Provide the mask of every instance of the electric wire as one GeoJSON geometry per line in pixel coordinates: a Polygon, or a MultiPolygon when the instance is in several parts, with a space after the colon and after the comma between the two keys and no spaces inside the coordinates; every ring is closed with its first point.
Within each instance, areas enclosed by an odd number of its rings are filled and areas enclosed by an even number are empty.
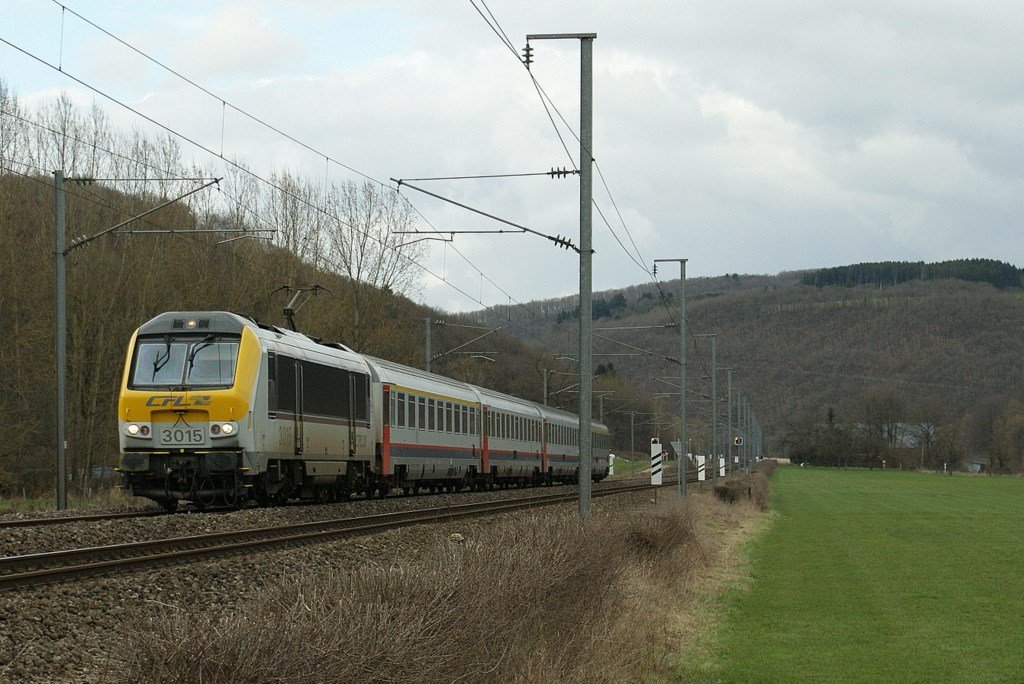
{"type": "MultiPolygon", "coordinates": [[[[271,124],[231,103],[184,75],[66,6],[56,0],[50,0],[62,9],[62,17],[65,10],[110,38],[116,41],[155,65],[163,69],[221,103],[223,108],[229,107],[246,117],[318,156],[323,157],[328,165],[332,162],[339,166],[383,187],[391,188],[387,184],[318,150],[271,124]]],[[[57,67],[56,70],[106,98],[128,109],[137,115],[166,130],[227,163],[238,166],[223,156],[223,148],[219,154],[182,135],[172,131],[166,127],[104,93],[57,67]]],[[[511,300],[520,303],[478,267],[460,250],[452,246],[453,250],[488,283],[511,300]]],[[[439,276],[405,255],[399,255],[487,310],[492,308],[480,300],[473,297],[463,290],[452,285],[446,278],[439,276]]],[[[436,228],[408,198],[400,195],[424,221],[430,228],[439,234],[443,232],[436,228]]],[[[54,66],[0,37],[3,42],[54,69],[54,66]]],[[[527,307],[527,311],[534,315],[538,315],[527,307]]]]}
{"type": "MultiPolygon", "coordinates": [[[[191,144],[195,147],[221,160],[241,172],[252,177],[279,192],[341,224],[360,232],[368,238],[377,242],[382,242],[378,237],[348,223],[317,205],[252,171],[243,165],[219,154],[210,148],[158,121],[70,73],[65,70],[60,73],[74,81],[165,131],[191,144]]],[[[398,256],[419,268],[470,300],[476,302],[486,309],[492,308],[461,288],[455,285],[425,265],[405,254],[399,254],[398,256]]],[[[1,37],[0,41],[55,71],[57,66],[1,37]]]]}
{"type": "MultiPolygon", "coordinates": [[[[488,11],[494,23],[490,21],[476,5],[474,0],[470,0],[470,4],[474,7],[491,29],[522,65],[527,69],[527,73],[536,90],[554,129],[571,162],[572,156],[551,113],[552,108],[563,124],[582,146],[580,139],[557,106],[547,93],[511,43],[506,33],[494,15],[488,11]]],[[[594,205],[598,210],[598,214],[625,254],[645,273],[658,289],[660,300],[671,320],[675,319],[674,313],[668,305],[667,298],[659,283],[652,272],[645,266],[644,261],[620,212],[599,164],[591,157],[592,162],[597,169],[603,185],[618,215],[631,244],[640,260],[635,259],[619,237],[595,201],[594,205]]]]}

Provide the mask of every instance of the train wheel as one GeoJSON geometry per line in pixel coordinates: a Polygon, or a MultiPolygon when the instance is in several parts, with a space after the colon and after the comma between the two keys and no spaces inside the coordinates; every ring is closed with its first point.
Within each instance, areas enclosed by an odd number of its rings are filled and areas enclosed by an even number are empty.
{"type": "Polygon", "coordinates": [[[280,490],[274,495],[274,500],[277,505],[286,505],[290,497],[290,481],[285,480],[280,490]]]}

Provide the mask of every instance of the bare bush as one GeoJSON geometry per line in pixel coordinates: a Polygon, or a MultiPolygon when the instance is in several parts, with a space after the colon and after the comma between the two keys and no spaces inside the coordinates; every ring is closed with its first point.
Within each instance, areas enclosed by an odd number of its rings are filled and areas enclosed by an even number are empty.
{"type": "MultiPolygon", "coordinates": [[[[715,484],[713,491],[717,499],[729,503],[736,503],[742,501],[750,501],[761,510],[767,510],[770,498],[769,474],[774,467],[774,460],[771,467],[756,469],[751,473],[737,473],[715,484]]],[[[762,461],[759,465],[768,461],[762,461]]]]}

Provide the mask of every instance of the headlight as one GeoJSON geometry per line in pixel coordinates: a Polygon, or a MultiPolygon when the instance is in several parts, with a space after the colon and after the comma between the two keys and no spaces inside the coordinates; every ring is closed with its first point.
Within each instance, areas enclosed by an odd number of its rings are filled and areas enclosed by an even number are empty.
{"type": "Polygon", "coordinates": [[[148,438],[150,434],[150,427],[148,424],[138,423],[129,423],[124,426],[124,431],[127,436],[137,438],[148,438]]]}
{"type": "Polygon", "coordinates": [[[236,433],[238,428],[236,423],[232,422],[226,422],[224,423],[211,423],[210,428],[210,436],[213,438],[220,438],[232,436],[236,433]]]}

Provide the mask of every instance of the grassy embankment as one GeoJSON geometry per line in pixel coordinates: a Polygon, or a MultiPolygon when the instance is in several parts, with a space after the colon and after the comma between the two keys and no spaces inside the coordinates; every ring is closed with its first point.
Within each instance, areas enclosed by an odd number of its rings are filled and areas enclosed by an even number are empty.
{"type": "MultiPolygon", "coordinates": [[[[118,487],[98,487],[91,495],[85,496],[68,492],[68,510],[82,512],[99,509],[124,508],[142,508],[154,506],[148,500],[130,495],[118,487]]],[[[56,493],[43,496],[0,496],[0,514],[15,513],[26,514],[53,511],[56,507],[56,493]]]]}
{"type": "Polygon", "coordinates": [[[723,596],[726,614],[709,658],[690,658],[680,677],[727,681],[1017,681],[1024,675],[1024,621],[1024,536],[1020,527],[1024,478],[950,477],[920,473],[785,468],[773,476],[773,507],[778,515],[769,531],[750,546],[752,582],[735,586],[723,596]]]}

